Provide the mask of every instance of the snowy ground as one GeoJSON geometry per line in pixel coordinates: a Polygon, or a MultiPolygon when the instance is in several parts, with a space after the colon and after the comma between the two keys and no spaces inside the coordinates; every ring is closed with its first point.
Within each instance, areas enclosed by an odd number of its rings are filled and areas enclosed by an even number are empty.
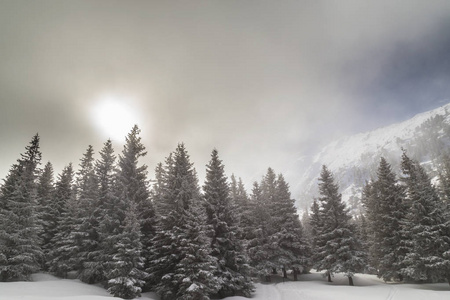
{"type": "MultiPolygon", "coordinates": [[[[256,291],[252,299],[257,300],[347,300],[437,300],[450,299],[450,287],[447,283],[437,284],[408,284],[384,283],[372,275],[357,275],[354,279],[355,287],[348,286],[348,280],[340,275],[335,275],[333,283],[328,283],[320,274],[314,273],[301,276],[297,282],[290,281],[282,282],[280,278],[273,278],[275,282],[268,284],[256,284],[256,291]]],[[[0,283],[0,300],[96,300],[115,299],[100,286],[84,284],[77,280],[61,279],[45,274],[34,274],[32,282],[22,282],[0,283]]],[[[139,300],[159,300],[153,293],[146,293],[139,300]]],[[[241,300],[248,299],[242,297],[230,297],[225,300],[241,300]]]]}

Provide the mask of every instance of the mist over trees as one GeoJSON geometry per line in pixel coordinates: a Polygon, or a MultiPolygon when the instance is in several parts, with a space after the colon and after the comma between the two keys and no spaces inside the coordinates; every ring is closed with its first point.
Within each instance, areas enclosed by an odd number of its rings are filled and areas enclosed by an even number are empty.
{"type": "Polygon", "coordinates": [[[370,272],[387,281],[420,281],[425,282],[450,281],[450,213],[449,188],[450,160],[445,160],[439,173],[440,185],[436,189],[424,168],[404,151],[401,160],[401,174],[396,174],[387,160],[381,157],[376,177],[365,185],[362,197],[363,206],[359,216],[352,216],[340,193],[334,176],[326,166],[322,167],[318,184],[320,195],[300,218],[284,176],[269,168],[259,182],[254,182],[251,191],[246,190],[242,179],[233,175],[227,179],[224,165],[217,150],[212,150],[204,184],[200,184],[186,148],[182,143],[161,163],[157,165],[151,183],[147,166],[139,161],[147,153],[141,141],[139,128],[135,125],[128,135],[122,152],[116,156],[110,140],[106,141],[96,157],[93,147],[89,145],[80,160],[78,170],[70,163],[55,178],[51,162],[41,167],[40,137],[36,134],[11,169],[0,188],[0,281],[29,280],[32,272],[45,271],[64,278],[74,276],[89,284],[101,283],[114,296],[131,300],[146,291],[155,291],[164,300],[222,298],[237,295],[250,297],[256,280],[270,281],[274,274],[295,279],[313,269],[323,271],[329,282],[337,272],[347,276],[352,286],[354,273],[370,272]]]}

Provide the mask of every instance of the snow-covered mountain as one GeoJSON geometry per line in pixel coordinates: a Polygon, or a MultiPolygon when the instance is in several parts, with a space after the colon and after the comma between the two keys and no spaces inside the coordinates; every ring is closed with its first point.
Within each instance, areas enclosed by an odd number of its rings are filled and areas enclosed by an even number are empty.
{"type": "Polygon", "coordinates": [[[311,158],[311,162],[301,177],[294,181],[300,183],[292,188],[297,200],[298,209],[303,209],[309,206],[313,199],[317,194],[317,181],[322,165],[326,165],[334,174],[340,186],[343,197],[354,209],[358,209],[358,198],[362,187],[366,181],[376,177],[376,172],[380,157],[384,156],[391,164],[395,170],[399,170],[402,147],[407,150],[408,155],[424,164],[428,164],[430,172],[434,169],[440,158],[450,144],[450,103],[436,109],[419,114],[408,120],[372,131],[351,136],[344,137],[332,142],[323,148],[318,154],[311,158]]]}

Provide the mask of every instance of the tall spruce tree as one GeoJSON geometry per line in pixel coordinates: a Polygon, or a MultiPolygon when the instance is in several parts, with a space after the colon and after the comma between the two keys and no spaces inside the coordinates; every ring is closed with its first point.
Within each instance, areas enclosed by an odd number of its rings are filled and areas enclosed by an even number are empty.
{"type": "Polygon", "coordinates": [[[401,262],[405,253],[400,246],[403,241],[403,236],[401,228],[401,223],[406,213],[404,189],[397,181],[396,177],[387,161],[382,156],[377,173],[378,179],[372,183],[370,192],[366,189],[366,195],[364,196],[369,229],[371,239],[369,251],[373,266],[377,269],[377,276],[386,281],[394,279],[399,280],[403,280],[400,271],[402,267],[401,262]]]}
{"type": "Polygon", "coordinates": [[[82,280],[88,282],[101,282],[106,280],[106,267],[113,261],[114,249],[114,241],[112,238],[117,232],[120,226],[119,217],[117,214],[116,202],[117,198],[114,194],[114,185],[116,174],[115,158],[114,151],[111,140],[107,140],[100,152],[100,157],[95,163],[95,170],[98,183],[98,194],[97,205],[94,211],[94,218],[99,221],[97,226],[98,240],[98,247],[87,255],[87,259],[84,263],[82,276],[82,280]]]}
{"type": "MultiPolygon", "coordinates": [[[[221,298],[236,295],[242,295],[249,297],[253,289],[251,281],[248,275],[249,271],[249,267],[242,243],[240,239],[240,230],[238,226],[238,213],[236,208],[233,204],[222,161],[219,159],[217,150],[213,150],[209,164],[207,165],[205,186],[203,186],[207,220],[207,224],[211,226],[213,230],[211,245],[212,250],[211,255],[216,258],[218,264],[217,269],[214,275],[220,281],[220,288],[218,293],[221,298]]],[[[235,193],[238,193],[237,188],[235,193]]]]}
{"type": "Polygon", "coordinates": [[[254,181],[251,197],[251,201],[255,206],[253,213],[253,226],[248,238],[247,249],[250,259],[250,263],[253,269],[254,275],[262,277],[267,281],[271,280],[271,274],[273,270],[279,267],[276,263],[272,261],[274,245],[270,244],[269,239],[271,234],[270,229],[270,213],[268,207],[268,203],[264,200],[268,199],[262,196],[262,189],[258,183],[254,181]]]}
{"type": "Polygon", "coordinates": [[[404,150],[402,157],[402,161],[401,166],[404,177],[402,178],[406,185],[407,201],[409,202],[410,208],[404,220],[403,229],[408,238],[406,244],[406,254],[403,261],[403,267],[402,271],[403,275],[410,279],[415,280],[436,282],[441,280],[446,279],[450,282],[450,263],[448,255],[450,247],[450,229],[446,218],[444,204],[439,198],[437,192],[431,182],[423,167],[417,162],[410,159],[404,150]]]}
{"type": "MultiPolygon", "coordinates": [[[[141,227],[140,243],[144,246],[135,252],[141,255],[142,261],[145,261],[145,254],[153,234],[153,208],[149,198],[146,175],[147,166],[143,165],[139,166],[139,159],[147,154],[139,136],[140,130],[136,124],[127,136],[123,151],[119,156],[116,176],[114,182],[114,194],[109,205],[108,210],[113,218],[107,220],[103,223],[104,229],[109,233],[103,244],[111,246],[104,258],[108,260],[104,263],[104,273],[107,281],[112,280],[111,276],[116,276],[115,270],[117,267],[116,258],[120,253],[121,249],[114,246],[121,243],[125,227],[126,213],[132,202],[136,207],[138,214],[138,223],[141,227]]],[[[141,284],[140,280],[128,281],[137,285],[133,288],[135,291],[140,290],[141,284]]],[[[144,266],[136,265],[135,267],[140,268],[144,269],[144,266]]]]}
{"type": "Polygon", "coordinates": [[[110,264],[112,267],[108,269],[109,273],[105,275],[108,279],[108,292],[116,297],[120,297],[126,299],[133,299],[140,296],[147,274],[143,271],[144,263],[144,259],[141,254],[142,250],[140,222],[136,209],[137,205],[133,202],[129,202],[125,217],[120,233],[117,237],[117,242],[113,245],[115,254],[110,264]]]}
{"type": "Polygon", "coordinates": [[[311,207],[311,214],[309,220],[311,231],[310,230],[311,240],[311,247],[313,252],[315,253],[316,251],[319,234],[323,225],[322,224],[321,214],[321,210],[317,199],[314,199],[312,204],[311,207]]]}
{"type": "Polygon", "coordinates": [[[37,210],[37,181],[41,156],[38,133],[32,139],[25,152],[17,162],[11,169],[1,189],[0,210],[0,280],[4,281],[17,280],[29,280],[32,273],[38,271],[41,265],[43,254],[39,237],[40,227],[37,210]]]}
{"type": "Polygon", "coordinates": [[[48,247],[52,244],[50,243],[52,235],[50,231],[51,227],[52,214],[51,216],[52,209],[51,207],[55,189],[54,182],[54,175],[52,163],[48,162],[45,166],[43,171],[40,176],[37,188],[37,198],[38,206],[37,210],[39,219],[40,229],[41,242],[42,248],[44,255],[42,263],[41,268],[45,270],[47,269],[46,260],[49,251],[48,247]]]}
{"type": "Polygon", "coordinates": [[[80,162],[80,168],[77,174],[76,186],[77,199],[76,203],[77,207],[77,213],[75,217],[75,223],[74,234],[78,249],[76,268],[78,272],[78,277],[83,281],[89,283],[94,283],[96,279],[89,270],[85,268],[84,264],[89,260],[89,255],[99,247],[98,224],[99,221],[95,213],[98,206],[99,190],[98,179],[95,170],[94,152],[93,148],[90,144],[80,162]]]}
{"type": "Polygon", "coordinates": [[[59,276],[66,278],[69,272],[76,270],[77,264],[78,246],[75,241],[75,237],[74,233],[76,216],[78,212],[78,207],[76,201],[76,196],[74,184],[74,174],[72,164],[70,164],[64,168],[59,176],[56,186],[53,203],[52,212],[52,226],[51,231],[52,237],[50,243],[47,247],[50,249],[48,259],[49,271],[59,276]]]}
{"type": "Polygon", "coordinates": [[[365,263],[363,260],[364,255],[361,253],[359,241],[355,238],[354,227],[350,221],[351,217],[342,200],[332,174],[324,165],[319,179],[320,204],[321,208],[319,211],[320,227],[318,229],[315,248],[316,253],[314,256],[315,266],[316,270],[320,271],[324,270],[329,282],[333,273],[340,272],[349,278],[349,285],[353,285],[353,276],[355,272],[359,272],[363,270],[365,263]]]}
{"type": "Polygon", "coordinates": [[[250,240],[252,235],[254,223],[254,216],[253,209],[254,211],[254,206],[246,191],[241,177],[237,180],[237,182],[233,174],[231,177],[231,193],[232,203],[237,207],[238,217],[238,221],[239,227],[241,231],[241,239],[245,248],[247,248],[248,241],[250,240]]]}
{"type": "Polygon", "coordinates": [[[127,136],[123,151],[118,160],[118,169],[116,181],[116,195],[119,201],[126,203],[129,201],[136,203],[137,207],[138,215],[140,219],[143,249],[142,254],[145,259],[149,257],[149,250],[151,247],[151,241],[154,235],[154,226],[155,221],[154,210],[150,197],[150,193],[148,189],[147,172],[147,165],[143,164],[139,165],[139,160],[147,154],[145,147],[141,141],[140,130],[136,124],[127,136]]]}
{"type": "Polygon", "coordinates": [[[217,269],[215,258],[211,256],[211,240],[207,237],[208,232],[205,222],[205,216],[204,207],[198,186],[197,177],[185,148],[183,144],[179,144],[175,152],[166,159],[165,171],[160,173],[164,177],[160,183],[158,196],[155,205],[159,220],[152,250],[154,254],[148,270],[155,291],[160,295],[163,300],[174,299],[207,299],[218,291],[220,287],[218,281],[214,276],[217,269]]]}
{"type": "Polygon", "coordinates": [[[273,232],[271,236],[271,243],[276,245],[273,259],[278,265],[282,267],[284,277],[287,278],[286,272],[288,268],[293,270],[296,280],[298,272],[305,272],[309,271],[311,264],[310,258],[311,254],[310,246],[306,237],[295,206],[289,190],[289,187],[282,174],[279,174],[276,181],[275,192],[275,196],[270,204],[270,208],[272,228],[273,232]]]}

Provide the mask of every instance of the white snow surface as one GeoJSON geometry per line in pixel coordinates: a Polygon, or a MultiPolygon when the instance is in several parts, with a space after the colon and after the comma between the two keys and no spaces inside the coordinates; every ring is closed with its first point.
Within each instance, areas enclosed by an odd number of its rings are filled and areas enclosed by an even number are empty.
{"type": "MultiPolygon", "coordinates": [[[[299,276],[299,281],[282,281],[281,277],[274,278],[273,283],[257,283],[252,300],[293,300],[297,299],[308,300],[422,300],[439,300],[450,299],[450,287],[447,283],[429,284],[386,283],[372,275],[357,274],[354,278],[354,286],[348,286],[348,279],[341,274],[336,274],[333,278],[333,282],[329,283],[318,272],[299,276]]],[[[73,279],[61,279],[45,274],[34,274],[31,282],[0,282],[0,300],[51,300],[55,299],[68,300],[94,300],[117,299],[108,294],[105,289],[98,285],[89,285],[73,279]]],[[[144,293],[142,297],[137,299],[148,300],[146,299],[156,300],[160,299],[153,293],[144,293]]],[[[244,300],[249,298],[237,296],[225,298],[227,300],[244,300]]]]}

